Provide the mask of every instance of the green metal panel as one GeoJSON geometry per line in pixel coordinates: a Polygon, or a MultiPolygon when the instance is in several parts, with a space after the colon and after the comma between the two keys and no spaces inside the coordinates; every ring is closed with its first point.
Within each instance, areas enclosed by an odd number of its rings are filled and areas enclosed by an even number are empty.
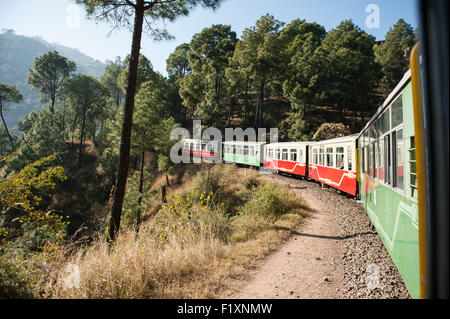
{"type": "Polygon", "coordinates": [[[410,82],[402,89],[403,109],[404,162],[404,191],[396,189],[368,176],[360,168],[360,185],[361,199],[369,216],[403,279],[412,297],[420,298],[419,265],[418,207],[417,201],[411,190],[411,173],[416,172],[411,165],[415,165],[413,151],[412,138],[414,134],[413,102],[410,82]]]}
{"type": "Polygon", "coordinates": [[[404,195],[400,193],[388,186],[378,182],[362,173],[361,178],[361,198],[366,208],[366,210],[373,223],[385,246],[398,269],[412,297],[415,298],[420,298],[419,275],[419,252],[417,202],[409,199],[404,195]]]}
{"type": "Polygon", "coordinates": [[[223,159],[224,161],[234,163],[252,166],[260,167],[260,156],[256,156],[240,155],[232,154],[224,154],[223,159]]]}

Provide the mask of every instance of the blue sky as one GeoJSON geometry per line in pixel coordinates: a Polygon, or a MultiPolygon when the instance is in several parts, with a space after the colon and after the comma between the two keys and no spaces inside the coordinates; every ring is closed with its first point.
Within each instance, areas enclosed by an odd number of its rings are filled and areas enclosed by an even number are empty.
{"type": "MultiPolygon", "coordinates": [[[[310,22],[315,21],[324,26],[328,31],[334,28],[342,21],[346,19],[351,19],[364,30],[373,35],[379,40],[383,39],[391,26],[397,22],[399,18],[403,18],[414,27],[418,27],[418,21],[415,0],[261,0],[225,0],[222,6],[215,11],[198,8],[187,17],[180,18],[176,22],[167,24],[167,29],[177,39],[169,41],[156,42],[144,35],[142,43],[142,53],[150,59],[155,69],[165,74],[166,59],[179,44],[190,41],[193,35],[214,24],[229,24],[239,37],[245,28],[252,26],[263,15],[269,13],[279,20],[287,23],[297,18],[305,19],[310,22]],[[366,19],[371,13],[366,12],[366,8],[372,4],[378,5],[380,15],[379,27],[367,28],[366,19]]],[[[14,29],[17,34],[31,36],[40,36],[49,41],[75,48],[92,57],[101,61],[112,60],[117,56],[125,57],[130,52],[131,34],[128,30],[113,31],[109,37],[110,26],[102,22],[98,23],[86,19],[81,7],[75,6],[73,0],[0,0],[0,30],[4,28],[14,29]]]]}

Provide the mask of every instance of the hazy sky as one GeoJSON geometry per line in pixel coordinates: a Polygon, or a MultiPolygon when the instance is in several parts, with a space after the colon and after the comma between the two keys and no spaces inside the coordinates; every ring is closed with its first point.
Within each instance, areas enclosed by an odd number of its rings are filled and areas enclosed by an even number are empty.
{"type": "MultiPolygon", "coordinates": [[[[351,19],[365,31],[375,36],[378,40],[382,40],[391,26],[397,22],[399,18],[403,18],[414,27],[418,27],[418,21],[415,0],[261,0],[225,0],[222,6],[217,10],[196,9],[187,17],[180,18],[176,22],[167,24],[168,31],[177,39],[169,41],[156,42],[144,35],[142,43],[142,53],[150,59],[155,69],[165,74],[166,60],[179,44],[190,41],[193,35],[214,24],[229,24],[239,37],[245,28],[252,26],[263,15],[267,13],[274,15],[276,19],[287,23],[297,18],[305,19],[310,22],[315,21],[324,26],[327,31],[336,27],[342,20],[351,19]],[[373,18],[379,8],[379,26],[373,18]],[[367,25],[367,19],[371,24],[367,25]]],[[[73,0],[0,0],[0,30],[4,28],[14,29],[17,34],[31,36],[40,36],[48,41],[75,48],[92,57],[101,61],[112,60],[117,56],[125,57],[130,52],[131,34],[128,30],[113,31],[109,37],[110,26],[103,22],[98,23],[86,19],[82,8],[74,4],[73,0]]]]}

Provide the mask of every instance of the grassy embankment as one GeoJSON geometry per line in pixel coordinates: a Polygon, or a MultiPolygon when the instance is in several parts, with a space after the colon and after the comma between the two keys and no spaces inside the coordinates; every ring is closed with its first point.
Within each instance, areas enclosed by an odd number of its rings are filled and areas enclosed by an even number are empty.
{"type": "Polygon", "coordinates": [[[81,289],[67,289],[63,275],[54,284],[51,295],[57,298],[211,298],[218,297],[224,290],[239,286],[246,277],[248,270],[255,268],[263,258],[280,245],[300,223],[306,211],[304,204],[297,195],[260,177],[256,171],[239,169],[229,166],[214,166],[209,175],[206,169],[191,177],[192,182],[185,184],[168,197],[168,203],[162,207],[156,215],[145,222],[138,235],[132,230],[123,231],[112,249],[102,238],[85,249],[73,255],[60,266],[64,270],[66,264],[74,264],[79,266],[81,275],[81,289]]]}

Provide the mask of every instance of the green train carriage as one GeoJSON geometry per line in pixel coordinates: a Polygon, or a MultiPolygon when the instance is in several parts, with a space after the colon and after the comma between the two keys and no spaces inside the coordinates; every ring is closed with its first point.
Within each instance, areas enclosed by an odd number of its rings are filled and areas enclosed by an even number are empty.
{"type": "Polygon", "coordinates": [[[358,139],[358,145],[360,164],[359,188],[362,202],[369,216],[391,257],[398,269],[412,297],[419,298],[420,294],[418,199],[414,118],[414,108],[411,79],[411,71],[407,71],[402,80],[362,131],[358,139]]]}
{"type": "Polygon", "coordinates": [[[264,146],[268,143],[258,142],[243,142],[234,141],[230,142],[223,142],[223,160],[228,163],[232,163],[246,165],[248,166],[261,167],[264,161],[264,146]]]}

